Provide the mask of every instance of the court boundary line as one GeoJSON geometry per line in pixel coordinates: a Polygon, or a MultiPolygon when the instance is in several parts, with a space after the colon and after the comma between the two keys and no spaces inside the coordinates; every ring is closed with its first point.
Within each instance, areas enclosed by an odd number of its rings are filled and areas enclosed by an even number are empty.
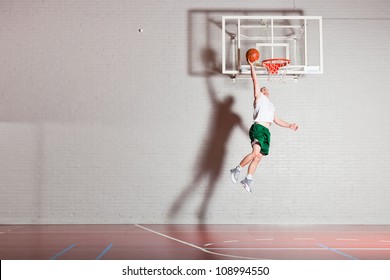
{"type": "Polygon", "coordinates": [[[54,260],[56,259],[71,249],[77,246],[77,244],[73,244],[71,245],[57,254],[51,257],[50,260],[54,260]]]}
{"type": "Polygon", "coordinates": [[[138,224],[134,224],[135,226],[150,232],[169,239],[183,244],[197,249],[203,252],[214,255],[231,258],[235,258],[253,260],[262,260],[258,258],[246,257],[233,255],[225,254],[214,252],[198,246],[194,244],[175,238],[164,234],[159,232],[140,225],[138,224]]]}
{"type": "Polygon", "coordinates": [[[350,255],[337,250],[329,247],[323,244],[319,243],[318,244],[319,246],[327,249],[331,251],[344,256],[350,259],[354,260],[358,260],[359,259],[355,257],[350,255]]]}
{"type": "Polygon", "coordinates": [[[100,260],[113,246],[113,245],[111,242],[96,258],[96,260],[100,260]]]}

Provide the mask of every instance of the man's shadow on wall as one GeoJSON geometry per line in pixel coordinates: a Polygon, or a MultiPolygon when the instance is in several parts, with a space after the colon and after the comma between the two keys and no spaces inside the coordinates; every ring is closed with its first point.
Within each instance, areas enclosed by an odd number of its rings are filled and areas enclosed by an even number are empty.
{"type": "Polygon", "coordinates": [[[211,82],[211,77],[217,73],[221,73],[216,63],[216,52],[212,49],[208,47],[202,51],[202,60],[207,70],[205,76],[209,98],[212,105],[213,116],[211,125],[209,130],[205,147],[200,156],[198,167],[191,182],[187,185],[176,199],[169,212],[169,218],[174,218],[178,213],[193,192],[201,187],[202,181],[206,180],[206,189],[201,204],[197,213],[199,224],[204,222],[211,199],[215,191],[216,185],[221,173],[227,150],[227,146],[230,135],[235,127],[240,127],[247,135],[247,128],[243,125],[240,117],[232,109],[235,100],[233,96],[227,96],[221,100],[217,98],[217,93],[211,82]]]}

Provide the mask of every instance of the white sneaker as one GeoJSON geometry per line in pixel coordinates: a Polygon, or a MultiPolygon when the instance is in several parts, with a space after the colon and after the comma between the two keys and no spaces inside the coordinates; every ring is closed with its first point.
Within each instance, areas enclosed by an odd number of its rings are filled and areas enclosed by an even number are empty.
{"type": "Polygon", "coordinates": [[[249,193],[254,193],[251,189],[252,180],[250,180],[246,178],[245,179],[241,181],[241,183],[246,191],[249,193]]]}
{"type": "Polygon", "coordinates": [[[237,168],[237,167],[235,168],[230,170],[230,176],[233,183],[237,183],[237,182],[239,178],[240,172],[237,168]]]}

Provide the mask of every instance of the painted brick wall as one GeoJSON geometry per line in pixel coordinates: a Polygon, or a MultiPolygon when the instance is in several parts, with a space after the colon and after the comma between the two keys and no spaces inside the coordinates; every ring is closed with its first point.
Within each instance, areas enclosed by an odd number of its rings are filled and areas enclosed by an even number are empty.
{"type": "Polygon", "coordinates": [[[267,223],[274,224],[311,223],[386,224],[390,222],[390,182],[389,111],[388,51],[390,43],[389,1],[296,1],[294,10],[293,1],[223,1],[40,1],[4,1],[0,5],[0,171],[0,223],[267,223]],[[250,149],[245,129],[251,125],[252,86],[249,80],[232,81],[214,71],[220,67],[220,17],[237,11],[249,13],[322,15],[324,19],[324,50],[325,74],[317,76],[306,76],[297,83],[278,84],[265,82],[271,92],[271,98],[281,119],[301,125],[296,133],[273,125],[271,153],[261,164],[255,176],[253,196],[230,182],[228,173],[250,149]],[[204,60],[205,50],[215,52],[215,62],[204,60]]]}

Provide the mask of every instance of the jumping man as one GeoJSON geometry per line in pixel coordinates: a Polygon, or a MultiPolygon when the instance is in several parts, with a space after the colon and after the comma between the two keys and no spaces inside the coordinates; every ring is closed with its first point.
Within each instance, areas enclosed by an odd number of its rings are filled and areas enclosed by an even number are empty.
{"type": "Polygon", "coordinates": [[[231,178],[234,183],[237,183],[242,168],[249,164],[247,175],[241,182],[246,191],[253,193],[251,187],[253,175],[255,172],[257,167],[263,156],[268,155],[270,143],[270,133],[269,129],[272,123],[273,122],[282,127],[289,128],[295,131],[298,129],[298,125],[294,123],[290,124],[276,116],[274,106],[269,99],[269,90],[265,87],[259,88],[259,85],[257,81],[256,74],[253,62],[248,61],[251,69],[251,76],[254,88],[254,101],[253,105],[254,109],[253,114],[253,122],[254,122],[249,131],[249,135],[252,147],[252,152],[245,156],[239,164],[238,166],[230,170],[231,178]]]}

